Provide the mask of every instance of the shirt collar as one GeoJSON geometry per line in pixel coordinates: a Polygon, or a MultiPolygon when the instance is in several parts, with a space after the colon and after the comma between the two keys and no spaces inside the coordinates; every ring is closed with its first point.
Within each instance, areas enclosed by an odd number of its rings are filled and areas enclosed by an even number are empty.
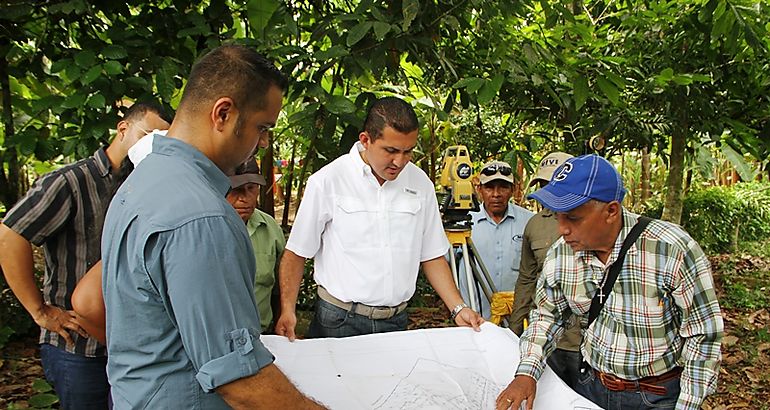
{"type": "Polygon", "coordinates": [[[106,152],[107,146],[101,146],[93,155],[94,160],[95,158],[95,163],[100,176],[101,177],[106,177],[110,172],[111,168],[111,164],[106,152]]]}
{"type": "Polygon", "coordinates": [[[265,215],[259,209],[255,209],[253,213],[247,222],[247,230],[250,236],[262,225],[266,225],[265,215]]]}
{"type": "MultiPolygon", "coordinates": [[[[352,159],[356,172],[360,172],[360,176],[361,175],[366,178],[371,178],[375,184],[380,185],[373,173],[371,166],[364,161],[360,153],[366,150],[361,142],[357,141],[352,147],[349,153],[352,159]]],[[[383,186],[391,182],[386,180],[383,186]]]]}
{"type": "Polygon", "coordinates": [[[198,150],[192,146],[176,138],[155,138],[153,142],[152,154],[156,154],[189,159],[191,164],[201,170],[205,178],[209,180],[214,188],[224,197],[230,189],[230,183],[229,179],[211,160],[198,150]]]}

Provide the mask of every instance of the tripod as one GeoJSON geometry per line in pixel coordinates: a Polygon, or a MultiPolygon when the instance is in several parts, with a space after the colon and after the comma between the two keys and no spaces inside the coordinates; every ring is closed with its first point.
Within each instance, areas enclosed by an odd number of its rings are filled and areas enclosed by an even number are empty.
{"type": "MultiPolygon", "coordinates": [[[[471,227],[467,224],[445,224],[445,233],[452,246],[449,252],[450,262],[450,266],[455,283],[459,289],[460,284],[459,267],[462,261],[466,277],[467,293],[469,296],[469,302],[473,310],[479,312],[481,307],[481,301],[477,299],[478,293],[477,289],[480,287],[484,296],[491,306],[493,295],[497,290],[482,260],[478,255],[478,252],[471,238],[471,227]],[[462,260],[458,260],[455,255],[457,251],[461,252],[462,260]]],[[[507,320],[503,319],[504,326],[507,326],[507,320]]]]}

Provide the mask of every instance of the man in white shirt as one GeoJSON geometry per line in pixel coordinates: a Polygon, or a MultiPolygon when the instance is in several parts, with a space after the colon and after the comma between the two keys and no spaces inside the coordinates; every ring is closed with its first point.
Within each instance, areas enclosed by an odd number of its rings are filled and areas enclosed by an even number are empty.
{"type": "Polygon", "coordinates": [[[396,97],[385,97],[376,101],[368,112],[363,131],[349,153],[338,158],[314,174],[310,178],[280,265],[279,276],[281,299],[281,315],[275,325],[275,332],[294,341],[296,321],[295,307],[306,258],[314,258],[314,278],[318,286],[319,297],[316,304],[316,313],[308,332],[308,337],[343,337],[382,332],[405,330],[408,322],[405,307],[415,291],[417,274],[420,267],[459,325],[472,327],[477,330],[483,319],[465,305],[453,281],[449,267],[444,257],[450,247],[441,222],[433,184],[424,172],[410,162],[418,136],[418,124],[416,114],[410,105],[396,97]]]}

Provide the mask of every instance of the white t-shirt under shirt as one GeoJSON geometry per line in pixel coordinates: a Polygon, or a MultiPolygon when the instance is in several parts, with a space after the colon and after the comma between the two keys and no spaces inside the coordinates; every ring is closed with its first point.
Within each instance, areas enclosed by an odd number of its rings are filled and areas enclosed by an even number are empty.
{"type": "Polygon", "coordinates": [[[358,141],[349,152],[321,169],[310,177],[287,244],[285,248],[304,258],[314,258],[314,280],[336,298],[346,302],[357,302],[374,306],[395,306],[410,299],[414,292],[420,263],[446,254],[449,246],[441,221],[433,183],[422,170],[410,162],[395,180],[379,185],[369,166],[363,161],[359,153],[365,149],[358,141]]]}

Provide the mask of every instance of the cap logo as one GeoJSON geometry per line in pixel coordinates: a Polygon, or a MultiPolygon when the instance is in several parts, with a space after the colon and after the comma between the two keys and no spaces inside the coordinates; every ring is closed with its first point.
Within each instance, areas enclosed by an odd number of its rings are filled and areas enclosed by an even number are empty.
{"type": "Polygon", "coordinates": [[[553,181],[562,181],[567,178],[567,177],[571,171],[572,171],[573,167],[572,163],[568,162],[564,164],[563,165],[553,177],[553,181]]]}
{"type": "Polygon", "coordinates": [[[550,166],[554,166],[559,164],[559,160],[555,158],[546,158],[542,160],[540,164],[540,167],[550,166]]]}

